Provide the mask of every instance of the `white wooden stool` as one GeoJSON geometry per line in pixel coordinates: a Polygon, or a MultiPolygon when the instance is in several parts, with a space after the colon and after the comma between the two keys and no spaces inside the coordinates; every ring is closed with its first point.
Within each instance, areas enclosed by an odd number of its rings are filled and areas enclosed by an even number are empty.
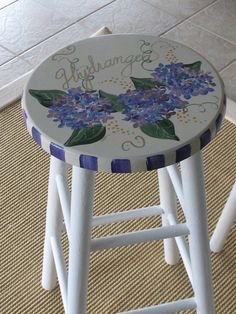
{"type": "Polygon", "coordinates": [[[226,240],[230,232],[231,228],[235,222],[236,220],[236,182],[235,182],[232,189],[221,215],[210,241],[210,247],[213,252],[220,252],[223,248],[226,240]]]}
{"type": "Polygon", "coordinates": [[[214,68],[198,53],[178,43],[152,36],[130,35],[109,35],[82,40],[61,50],[40,64],[31,76],[25,89],[22,102],[24,115],[27,128],[36,142],[51,155],[46,228],[42,283],[44,288],[50,290],[56,286],[58,277],[64,307],[67,314],[85,314],[90,251],[113,248],[136,243],[164,239],[166,263],[175,264],[181,255],[194,291],[194,297],[132,311],[128,313],[170,313],[195,308],[198,314],[215,314],[214,307],[208,237],[204,182],[201,149],[211,141],[220,127],[225,111],[225,100],[222,82],[214,68]],[[100,171],[116,173],[125,173],[154,170],[158,169],[160,188],[160,205],[101,216],[92,216],[95,172],[100,171]],[[98,238],[91,239],[91,228],[95,225],[99,225],[153,215],[162,215],[163,227],[98,238]],[[68,276],[66,269],[60,241],[64,221],[69,241],[69,255],[68,276]],[[176,194],[179,199],[186,217],[186,223],[179,223],[176,214],[176,194]],[[72,177],[72,191],[70,196],[67,181],[67,168],[70,164],[73,168],[72,177]],[[185,240],[185,235],[189,235],[189,246],[185,240]],[[181,171],[175,164],[180,163],[181,171]]]}

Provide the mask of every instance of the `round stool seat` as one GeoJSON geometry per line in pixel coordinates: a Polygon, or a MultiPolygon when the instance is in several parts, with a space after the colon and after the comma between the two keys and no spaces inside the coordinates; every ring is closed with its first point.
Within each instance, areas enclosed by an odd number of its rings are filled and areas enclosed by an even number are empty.
{"type": "Polygon", "coordinates": [[[25,89],[22,102],[23,112],[28,130],[38,144],[53,156],[70,164],[91,170],[124,173],[151,170],[165,167],[188,158],[209,143],[219,129],[225,110],[225,99],[222,82],[213,66],[196,52],[176,42],[152,36],[125,34],[121,35],[109,35],[81,40],[59,51],[42,62],[32,74],[25,89]]]}

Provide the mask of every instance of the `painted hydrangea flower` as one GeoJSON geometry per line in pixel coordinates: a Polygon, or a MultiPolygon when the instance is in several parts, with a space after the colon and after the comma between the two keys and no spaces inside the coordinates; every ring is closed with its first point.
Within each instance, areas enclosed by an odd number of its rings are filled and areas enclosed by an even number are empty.
{"type": "Polygon", "coordinates": [[[65,126],[69,127],[74,130],[83,128],[92,127],[97,124],[106,123],[108,119],[112,119],[114,117],[110,114],[114,112],[109,99],[105,98],[103,99],[99,97],[98,91],[82,91],[80,87],[74,88],[68,90],[66,94],[54,97],[52,104],[49,108],[48,117],[53,119],[53,121],[59,123],[58,127],[62,128],[65,126]]]}
{"type": "Polygon", "coordinates": [[[210,75],[210,73],[199,70],[194,69],[185,65],[185,67],[183,63],[173,63],[164,65],[160,63],[158,67],[154,71],[152,74],[153,78],[157,80],[160,83],[164,85],[169,89],[168,93],[177,96],[182,96],[186,99],[190,99],[192,96],[205,95],[215,90],[212,88],[216,85],[213,81],[213,76],[210,75]]]}
{"type": "Polygon", "coordinates": [[[177,96],[165,93],[166,92],[166,87],[159,88],[143,89],[141,88],[133,90],[129,90],[124,94],[120,94],[118,97],[119,101],[125,106],[122,112],[125,116],[124,120],[133,122],[133,127],[141,127],[148,123],[155,124],[159,121],[165,119],[163,118],[168,118],[176,113],[175,110],[184,108],[188,103],[182,100],[177,96]]]}
{"type": "Polygon", "coordinates": [[[214,91],[215,84],[213,80],[213,76],[208,72],[200,70],[201,66],[201,61],[197,61],[191,64],[176,63],[166,64],[159,64],[152,72],[150,77],[142,78],[130,77],[134,86],[134,90],[127,90],[124,94],[114,95],[102,90],[84,91],[79,87],[69,89],[67,92],[59,90],[29,90],[30,95],[36,98],[40,104],[48,109],[48,117],[53,119],[58,125],[61,128],[65,126],[70,128],[74,131],[64,144],[66,146],[71,146],[89,144],[94,143],[102,139],[106,133],[106,126],[103,125],[110,119],[113,119],[113,113],[119,112],[123,115],[123,120],[131,122],[134,128],[138,128],[148,136],[161,139],[179,140],[179,138],[175,133],[175,126],[169,117],[176,114],[177,109],[187,109],[187,107],[193,105],[188,100],[194,96],[205,95],[214,91]]]}

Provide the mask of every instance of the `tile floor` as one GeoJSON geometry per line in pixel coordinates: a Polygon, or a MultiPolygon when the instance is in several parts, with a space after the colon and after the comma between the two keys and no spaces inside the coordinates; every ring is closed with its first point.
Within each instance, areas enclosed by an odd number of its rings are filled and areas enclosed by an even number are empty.
{"type": "Polygon", "coordinates": [[[31,70],[42,60],[50,54],[74,41],[89,36],[104,25],[110,28],[113,33],[133,32],[138,33],[148,33],[182,42],[196,50],[206,57],[218,70],[222,76],[226,85],[227,95],[236,103],[236,8],[236,0],[69,0],[0,0],[0,108],[20,96],[24,84],[31,70]]]}

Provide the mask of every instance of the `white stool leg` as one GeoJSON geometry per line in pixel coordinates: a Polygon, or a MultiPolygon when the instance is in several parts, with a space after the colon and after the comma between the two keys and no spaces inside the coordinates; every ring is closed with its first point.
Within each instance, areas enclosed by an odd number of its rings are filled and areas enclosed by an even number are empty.
{"type": "Polygon", "coordinates": [[[87,290],[89,266],[90,246],[91,235],[92,217],[94,186],[95,172],[77,167],[73,166],[72,183],[71,214],[70,236],[69,251],[68,289],[68,309],[67,314],[86,314],[87,296],[87,290]]]}
{"type": "Polygon", "coordinates": [[[43,266],[42,277],[42,285],[44,289],[51,290],[56,286],[57,282],[57,278],[55,266],[51,246],[50,237],[57,235],[61,232],[62,220],[62,216],[59,198],[55,179],[57,174],[67,175],[67,165],[63,162],[56,158],[51,156],[49,177],[48,190],[47,212],[46,221],[45,239],[44,248],[43,266]]]}
{"type": "MultiPolygon", "coordinates": [[[[166,214],[170,213],[176,216],[176,198],[175,191],[167,171],[165,168],[163,168],[158,170],[159,185],[160,193],[160,204],[161,206],[164,210],[166,214]]],[[[168,238],[170,239],[164,239],[164,249],[165,259],[168,264],[172,265],[176,264],[179,260],[180,256],[179,255],[178,247],[177,247],[175,239],[168,238]]],[[[165,226],[169,225],[169,224],[164,213],[162,216],[162,225],[165,226]]]]}
{"type": "Polygon", "coordinates": [[[205,196],[204,179],[201,151],[198,153],[181,162],[182,178],[184,198],[184,202],[186,211],[186,218],[188,227],[190,231],[189,240],[189,244],[194,286],[195,298],[197,305],[197,314],[214,314],[215,312],[214,308],[212,280],[210,256],[207,222],[207,217],[205,196]]]}
{"type": "Polygon", "coordinates": [[[221,215],[211,239],[210,243],[210,247],[213,252],[218,252],[222,250],[225,243],[227,237],[228,237],[230,230],[236,219],[236,182],[235,182],[231,192],[221,215]]]}

